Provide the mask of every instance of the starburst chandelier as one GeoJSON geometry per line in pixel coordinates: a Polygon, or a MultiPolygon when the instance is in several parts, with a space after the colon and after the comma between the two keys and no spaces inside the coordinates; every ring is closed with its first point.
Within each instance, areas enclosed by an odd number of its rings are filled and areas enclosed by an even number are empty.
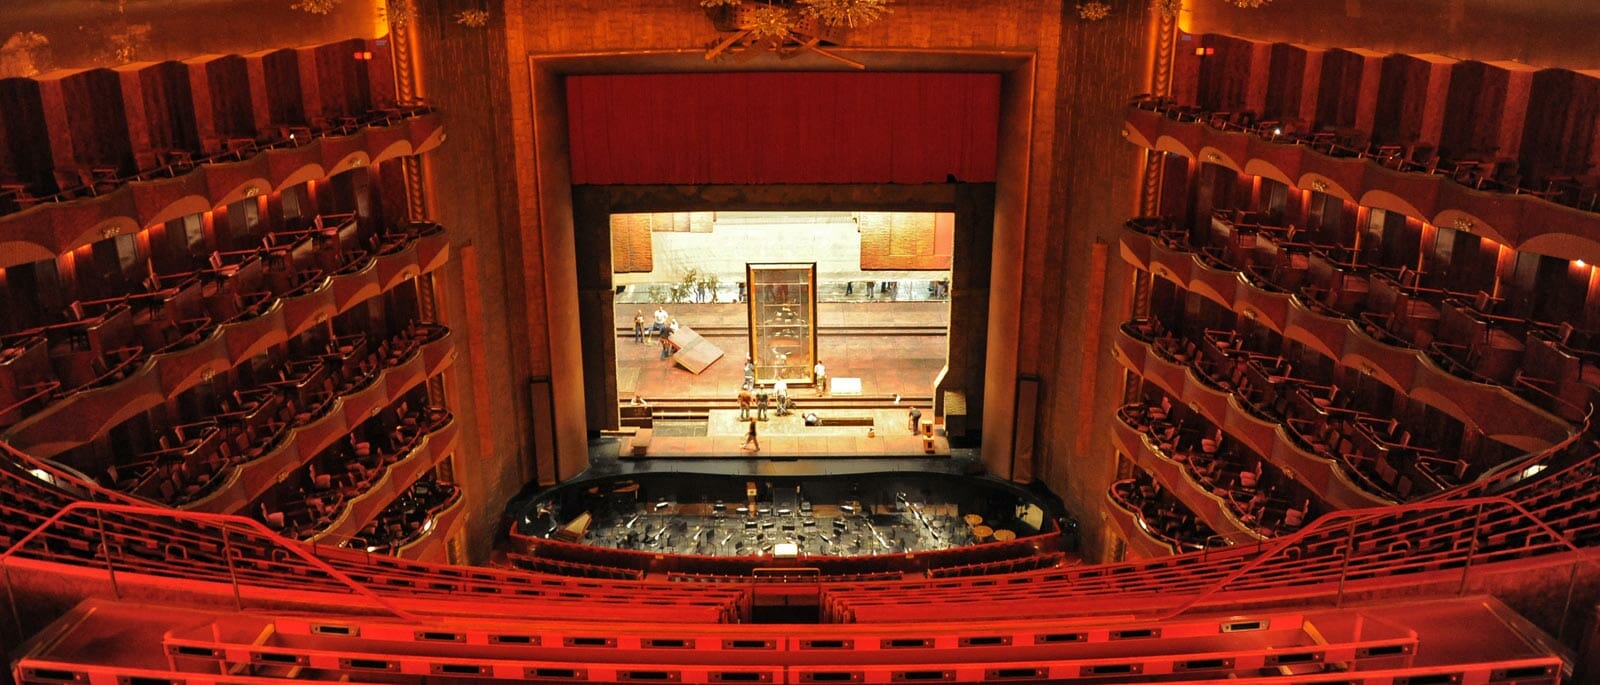
{"type": "Polygon", "coordinates": [[[892,11],[888,6],[892,0],[797,0],[804,7],[803,12],[808,16],[816,18],[831,26],[841,26],[856,27],[872,23],[892,11]]]}
{"type": "Polygon", "coordinates": [[[1105,3],[1096,1],[1092,1],[1077,5],[1077,9],[1080,19],[1087,21],[1097,21],[1105,19],[1110,15],[1111,7],[1105,3]]]}
{"type": "Polygon", "coordinates": [[[763,51],[771,52],[786,60],[804,52],[811,52],[859,69],[865,65],[830,52],[824,46],[838,43],[845,30],[868,25],[890,12],[889,6],[895,0],[697,0],[718,29],[732,34],[709,45],[706,58],[712,60],[727,58],[749,59],[763,51]]]}

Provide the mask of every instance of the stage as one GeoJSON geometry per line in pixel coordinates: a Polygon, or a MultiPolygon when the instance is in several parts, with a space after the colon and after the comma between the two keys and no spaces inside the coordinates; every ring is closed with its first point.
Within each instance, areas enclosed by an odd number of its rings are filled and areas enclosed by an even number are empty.
{"type": "Polygon", "coordinates": [[[751,458],[811,458],[913,456],[950,456],[949,441],[936,431],[932,441],[933,451],[926,451],[923,437],[910,432],[906,410],[900,409],[844,409],[817,411],[822,425],[806,426],[801,411],[779,416],[769,407],[767,420],[756,422],[761,451],[757,452],[741,450],[749,423],[740,419],[738,410],[713,410],[708,413],[706,436],[669,436],[652,433],[643,455],[635,455],[632,436],[625,437],[620,454],[625,458],[751,458]],[[876,434],[868,437],[869,428],[876,434]]]}

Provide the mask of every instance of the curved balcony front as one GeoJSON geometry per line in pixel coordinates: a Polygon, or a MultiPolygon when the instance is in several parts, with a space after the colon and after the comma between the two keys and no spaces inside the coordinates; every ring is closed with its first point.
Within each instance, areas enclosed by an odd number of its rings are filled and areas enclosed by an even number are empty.
{"type": "Polygon", "coordinates": [[[1578,210],[1533,195],[1486,192],[1464,186],[1443,175],[1394,170],[1365,158],[1328,156],[1306,145],[1270,141],[1249,132],[1219,130],[1199,121],[1181,122],[1152,111],[1135,107],[1126,111],[1124,130],[1128,139],[1137,145],[1227,167],[1246,173],[1276,179],[1298,188],[1328,193],[1361,205],[1402,213],[1436,225],[1464,229],[1517,249],[1527,249],[1568,260],[1583,259],[1593,262],[1600,253],[1600,214],[1578,210]]]}
{"type": "Polygon", "coordinates": [[[378,411],[399,399],[424,381],[425,355],[417,351],[395,366],[384,368],[372,382],[334,400],[324,413],[290,429],[286,438],[271,450],[257,458],[235,467],[226,477],[226,481],[211,494],[180,506],[187,510],[215,513],[236,513],[267,491],[282,474],[305,463],[344,437],[378,411]]]}
{"type": "Polygon", "coordinates": [[[39,458],[47,459],[104,435],[113,427],[164,403],[166,399],[156,361],[147,357],[140,362],[136,361],[123,371],[126,375],[119,380],[102,385],[76,391],[19,421],[8,429],[3,436],[6,442],[39,458]]]}
{"type": "MultiPolygon", "coordinates": [[[[1501,386],[1464,379],[1435,364],[1424,351],[1389,344],[1373,336],[1361,320],[1341,317],[1320,308],[1307,305],[1301,298],[1265,290],[1242,276],[1236,278],[1235,298],[1227,306],[1281,332],[1286,339],[1297,341],[1340,363],[1368,374],[1407,395],[1422,400],[1492,438],[1527,451],[1537,451],[1567,438],[1575,429],[1571,423],[1501,386]],[[1284,312],[1282,320],[1274,320],[1278,306],[1284,312]]],[[[1144,232],[1130,229],[1123,232],[1123,242],[1151,242],[1151,273],[1161,273],[1184,289],[1192,288],[1194,280],[1176,280],[1192,276],[1200,268],[1196,253],[1166,249],[1144,232]]],[[[1184,386],[1174,368],[1146,363],[1142,373],[1175,397],[1184,397],[1184,386]]],[[[1114,353],[1124,365],[1134,368],[1128,360],[1141,356],[1134,348],[1142,344],[1131,335],[1121,333],[1114,344],[1114,353]]]]}
{"type": "Polygon", "coordinates": [[[135,233],[141,228],[191,214],[196,214],[246,198],[270,193],[311,180],[320,180],[371,161],[432,150],[442,139],[442,120],[438,112],[425,112],[389,123],[369,126],[350,135],[314,138],[297,146],[265,149],[241,161],[201,163],[174,177],[131,181],[91,197],[62,202],[46,202],[0,217],[0,235],[6,235],[7,250],[0,251],[0,268],[47,259],[119,233],[135,233]]]}
{"type": "Polygon", "coordinates": [[[1201,521],[1226,540],[1235,542],[1246,541],[1258,541],[1267,539],[1252,527],[1239,520],[1224,500],[1191,478],[1182,463],[1175,461],[1150,442],[1147,436],[1141,435],[1139,442],[1141,449],[1133,450],[1130,455],[1138,466],[1166,485],[1170,493],[1201,521]]]}
{"type": "Polygon", "coordinates": [[[285,332],[288,338],[294,338],[315,326],[325,323],[338,312],[334,290],[331,286],[332,278],[322,277],[314,281],[306,283],[291,293],[280,298],[282,302],[285,332]]]}
{"type": "Polygon", "coordinates": [[[419,539],[400,546],[395,553],[398,557],[416,561],[448,563],[449,557],[448,549],[449,542],[465,525],[465,497],[459,494],[454,499],[431,517],[426,531],[419,539]]]}
{"type": "Polygon", "coordinates": [[[1103,510],[1107,513],[1107,519],[1117,531],[1126,544],[1126,560],[1148,559],[1173,555],[1179,553],[1175,546],[1157,537],[1150,529],[1139,512],[1117,497],[1113,491],[1108,490],[1106,494],[1106,505],[1103,510]]]}
{"type": "Polygon", "coordinates": [[[406,492],[417,479],[437,465],[453,448],[456,437],[456,423],[452,417],[426,433],[403,455],[394,463],[385,468],[384,473],[368,486],[367,490],[349,500],[327,528],[308,540],[314,544],[334,544],[351,538],[376,517],[393,501],[406,492]]]}
{"type": "MultiPolygon", "coordinates": [[[[1286,477],[1303,483],[1327,503],[1342,508],[1357,508],[1395,504],[1382,495],[1368,491],[1346,473],[1343,467],[1334,460],[1305,450],[1279,422],[1257,415],[1241,397],[1207,384],[1198,371],[1190,367],[1183,367],[1186,381],[1182,392],[1169,393],[1176,401],[1196,411],[1214,426],[1279,467],[1286,477]]],[[[1118,446],[1131,455],[1148,446],[1145,436],[1119,419],[1113,436],[1118,438],[1118,446]]],[[[1152,346],[1127,335],[1126,346],[1144,346],[1146,351],[1127,354],[1144,358],[1156,373],[1170,374],[1173,363],[1156,354],[1152,346]]],[[[1161,386],[1152,376],[1136,369],[1135,372],[1161,386]]],[[[1190,507],[1199,514],[1200,508],[1190,507]]]]}

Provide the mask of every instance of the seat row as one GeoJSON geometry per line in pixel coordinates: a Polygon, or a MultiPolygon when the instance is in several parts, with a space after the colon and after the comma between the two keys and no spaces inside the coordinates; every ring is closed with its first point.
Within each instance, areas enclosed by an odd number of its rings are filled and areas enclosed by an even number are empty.
{"type": "Polygon", "coordinates": [[[625,682],[641,680],[701,683],[730,682],[998,682],[1136,678],[1175,682],[1321,683],[1484,682],[1554,683],[1559,680],[1561,660],[1518,632],[1491,597],[1411,603],[1382,622],[1361,624],[1362,609],[1263,612],[1155,621],[1081,621],[1070,624],[1013,621],[981,626],[950,619],[872,631],[850,626],[716,627],[661,621],[622,626],[506,620],[484,625],[441,621],[402,623],[337,614],[311,618],[85,602],[63,619],[59,638],[26,654],[17,662],[18,683],[62,682],[114,683],[118,677],[146,682],[263,682],[280,679],[424,683],[443,677],[568,682],[625,682]],[[1470,621],[1489,647],[1468,650],[1451,621],[1470,621]],[[115,632],[120,638],[99,652],[74,651],[73,647],[115,632]],[[1420,649],[1441,657],[1418,660],[1420,649]]]}
{"type": "Polygon", "coordinates": [[[1464,495],[1506,497],[1512,503],[1443,497],[1407,505],[1329,514],[1298,532],[1274,541],[1130,563],[1026,573],[974,583],[994,585],[978,602],[971,586],[959,580],[837,585],[825,590],[830,613],[841,620],[892,621],[950,611],[952,602],[973,616],[1057,616],[1064,601],[1079,613],[1129,611],[1142,607],[1154,611],[1185,605],[1206,592],[1217,601],[1269,596],[1329,595],[1355,575],[1377,584],[1415,582],[1425,574],[1461,577],[1463,565],[1478,569],[1482,563],[1528,561],[1600,543],[1600,511],[1562,509],[1560,519],[1545,521],[1518,508],[1587,497],[1596,486],[1596,465],[1600,448],[1593,440],[1576,438],[1508,466],[1505,473],[1533,474],[1519,480],[1497,479],[1497,491],[1464,490],[1464,495]]]}

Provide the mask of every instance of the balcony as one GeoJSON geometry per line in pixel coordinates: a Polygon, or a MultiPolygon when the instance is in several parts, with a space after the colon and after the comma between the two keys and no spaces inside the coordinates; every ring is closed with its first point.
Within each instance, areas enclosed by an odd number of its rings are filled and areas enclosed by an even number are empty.
{"type": "Polygon", "coordinates": [[[347,540],[355,536],[389,506],[391,502],[405,493],[415,481],[436,466],[454,451],[457,438],[457,423],[447,413],[440,421],[430,424],[428,431],[360,494],[350,499],[329,526],[309,538],[313,544],[329,544],[347,540]]]}
{"type": "MultiPolygon", "coordinates": [[[[415,228],[394,234],[393,251],[376,259],[354,258],[349,263],[363,267],[325,277],[306,270],[301,276],[279,276],[276,285],[270,273],[273,250],[218,254],[214,270],[164,277],[171,285],[158,292],[129,295],[106,307],[103,313],[66,326],[5,336],[5,353],[0,355],[0,388],[11,392],[12,405],[0,408],[0,425],[11,424],[2,435],[15,446],[46,458],[102,435],[110,428],[190,388],[211,375],[225,371],[328,320],[361,300],[340,301],[339,296],[368,298],[386,291],[377,288],[380,267],[391,275],[387,288],[397,286],[408,277],[435,269],[448,258],[448,245],[440,231],[415,228]],[[111,347],[113,342],[137,342],[141,332],[167,320],[151,315],[159,311],[205,313],[194,321],[215,322],[184,331],[153,354],[111,347]],[[58,381],[62,368],[68,370],[70,386],[58,381]],[[274,285],[275,291],[257,291],[253,288],[274,285]],[[70,345],[81,349],[63,357],[70,345]],[[62,342],[50,344],[52,335],[62,342]]],[[[438,339],[449,331],[440,327],[423,347],[430,351],[412,372],[443,369],[454,358],[453,345],[438,339]]],[[[411,227],[438,227],[431,224],[407,224],[411,227]]]]}
{"type": "Polygon", "coordinates": [[[395,115],[379,113],[354,128],[334,129],[324,136],[298,135],[262,145],[224,152],[207,159],[145,170],[123,183],[76,199],[58,196],[0,217],[0,231],[17,247],[3,266],[50,258],[120,232],[130,232],[188,214],[199,213],[249,197],[273,193],[309,180],[321,180],[346,170],[404,156],[422,154],[436,147],[444,139],[440,114],[420,108],[395,115]]]}
{"type": "Polygon", "coordinates": [[[1594,259],[1595,254],[1562,254],[1563,246],[1575,242],[1560,236],[1569,236],[1592,244],[1600,234],[1600,214],[1558,204],[1533,194],[1513,194],[1483,191],[1459,184],[1448,175],[1394,169],[1380,163],[1380,158],[1365,156],[1336,156],[1307,144],[1241,130],[1222,130],[1191,116],[1181,120],[1136,105],[1127,111],[1124,131],[1129,141],[1147,149],[1171,153],[1276,180],[1298,188],[1319,190],[1364,206],[1380,208],[1423,219],[1438,226],[1461,226],[1513,248],[1536,247],[1556,257],[1594,259]]]}
{"type": "MultiPolygon", "coordinates": [[[[1338,508],[1356,508],[1394,504],[1381,489],[1372,489],[1353,478],[1337,460],[1315,453],[1299,442],[1285,424],[1265,414],[1248,399],[1230,391],[1225,393],[1203,380],[1203,374],[1192,367],[1183,367],[1185,379],[1191,382],[1178,388],[1179,392],[1171,392],[1162,381],[1160,374],[1169,374],[1173,363],[1162,358],[1151,345],[1139,341],[1126,331],[1138,327],[1134,324],[1125,324],[1118,349],[1144,347],[1145,351],[1119,352],[1119,357],[1141,358],[1154,365],[1155,374],[1147,374],[1143,369],[1131,369],[1202,416],[1211,424],[1283,469],[1289,477],[1304,484],[1321,499],[1338,508]]],[[[1136,431],[1118,442],[1127,453],[1135,454],[1140,446],[1148,447],[1136,431]]],[[[1194,355],[1198,358],[1204,346],[1196,345],[1194,355]]],[[[1166,476],[1156,468],[1148,468],[1155,474],[1166,476]]],[[[1127,426],[1126,422],[1119,422],[1118,431],[1127,426]]],[[[1195,511],[1202,512],[1204,508],[1194,507],[1195,511]]]]}
{"type": "MultiPolygon", "coordinates": [[[[375,410],[387,406],[424,382],[429,349],[440,359],[454,358],[450,337],[442,326],[424,324],[406,337],[414,342],[397,346],[403,351],[397,354],[386,342],[373,353],[381,368],[370,381],[345,388],[350,393],[327,399],[322,411],[301,411],[279,444],[232,470],[224,486],[215,493],[187,504],[183,508],[194,511],[218,513],[236,513],[258,498],[276,483],[278,476],[306,462],[347,436],[352,429],[370,418],[375,410]]],[[[282,389],[291,390],[301,387],[297,383],[282,389]]],[[[305,407],[312,402],[302,402],[299,406],[305,407]]]]}
{"type": "MultiPolygon", "coordinates": [[[[1574,430],[1571,423],[1539,406],[1506,385],[1463,377],[1442,366],[1438,356],[1404,346],[1384,329],[1371,326],[1366,320],[1341,316],[1336,308],[1317,304],[1307,297],[1273,289],[1242,273],[1236,275],[1233,292],[1219,292],[1216,283],[1200,283],[1191,276],[1201,267],[1197,251],[1186,251],[1162,246],[1163,240],[1134,224],[1122,233],[1123,255],[1150,255],[1149,264],[1133,263],[1209,299],[1227,296],[1226,307],[1279,333],[1286,339],[1301,342],[1343,365],[1365,371],[1403,393],[1433,405],[1498,440],[1532,452],[1565,439],[1574,430]]],[[[1184,395],[1182,376],[1169,356],[1154,363],[1142,361],[1142,372],[1173,395],[1184,395]]],[[[1124,366],[1137,354],[1130,334],[1123,334],[1114,346],[1124,366]]]]}

